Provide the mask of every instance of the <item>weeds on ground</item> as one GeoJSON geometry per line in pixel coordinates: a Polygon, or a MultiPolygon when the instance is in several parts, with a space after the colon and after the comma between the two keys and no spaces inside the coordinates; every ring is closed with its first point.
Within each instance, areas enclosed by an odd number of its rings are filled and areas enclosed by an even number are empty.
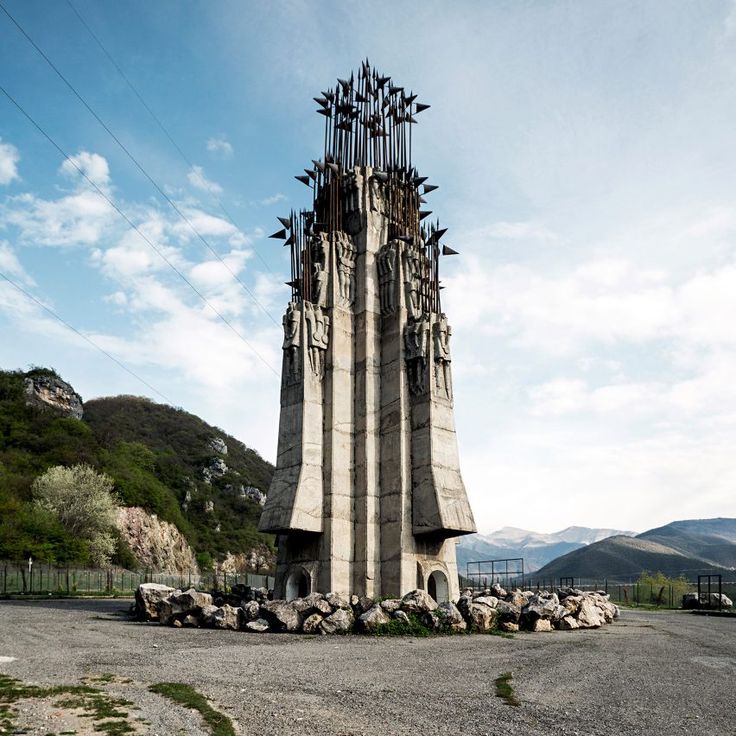
{"type": "Polygon", "coordinates": [[[185,707],[198,711],[212,731],[212,736],[237,736],[230,718],[214,709],[203,695],[196,691],[192,686],[183,683],[165,682],[152,685],[148,688],[152,692],[164,696],[185,707]]]}
{"type": "Polygon", "coordinates": [[[495,679],[496,696],[500,698],[508,705],[515,706],[519,706],[520,702],[516,696],[511,682],[513,677],[511,672],[505,672],[495,679]]]}
{"type": "Polygon", "coordinates": [[[59,707],[82,710],[84,716],[93,719],[96,731],[113,736],[122,736],[136,731],[128,722],[128,712],[119,708],[132,705],[128,700],[112,697],[100,690],[86,685],[69,685],[47,686],[26,685],[18,680],[0,674],[0,733],[14,733],[13,724],[15,717],[12,704],[20,700],[29,699],[45,699],[56,698],[55,705],[59,707]]]}

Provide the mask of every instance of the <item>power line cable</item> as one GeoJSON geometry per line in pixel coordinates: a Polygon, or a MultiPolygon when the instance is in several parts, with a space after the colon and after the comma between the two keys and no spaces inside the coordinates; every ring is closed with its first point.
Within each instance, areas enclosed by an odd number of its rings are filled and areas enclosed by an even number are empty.
{"type": "MultiPolygon", "coordinates": [[[[97,44],[121,77],[142,105],[164,134],[182,159],[190,169],[194,170],[195,166],[175,140],[161,120],[150,107],[134,85],[75,6],[71,0],[67,0],[67,3],[82,24],[97,44]]],[[[200,180],[204,185],[227,219],[239,230],[243,230],[226,208],[209,181],[204,177],[199,176],[200,180]]],[[[258,250],[254,247],[254,252],[264,266],[272,275],[276,275],[258,250]]]]}
{"type": "Polygon", "coordinates": [[[223,321],[238,338],[245,343],[248,347],[274,375],[278,377],[278,373],[271,365],[245,337],[241,334],[221,312],[214,307],[204,295],[166,256],[114,202],[86,173],[20,104],[1,84],[0,90],[24,116],[56,149],[98,193],[161,258],[194,292],[212,311],[219,319],[223,321]]]}
{"type": "Polygon", "coordinates": [[[265,314],[277,327],[281,325],[261,303],[255,295],[240,279],[219,254],[199,232],[193,224],[133,155],[58,68],[5,7],[0,0],[0,8],[64,83],[133,163],[154,187],[211,253],[218,259],[230,274],[234,278],[265,314]]]}
{"type": "Polygon", "coordinates": [[[162,398],[170,405],[174,407],[174,402],[144,379],[129,368],[123,363],[108,352],[89,337],[77,329],[46,305],[4,273],[0,271],[0,277],[4,278],[10,284],[26,297],[31,300],[62,324],[87,342],[152,391],[162,398]]]}

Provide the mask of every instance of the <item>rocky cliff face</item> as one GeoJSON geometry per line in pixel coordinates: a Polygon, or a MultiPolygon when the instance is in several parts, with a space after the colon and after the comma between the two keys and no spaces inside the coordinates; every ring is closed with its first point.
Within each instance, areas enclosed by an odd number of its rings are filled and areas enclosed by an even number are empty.
{"type": "Polygon", "coordinates": [[[198,574],[198,568],[193,550],[179,531],[173,524],[161,520],[156,516],[139,507],[119,508],[117,524],[123,538],[142,567],[159,572],[193,573],[198,574]]]}
{"type": "Polygon", "coordinates": [[[54,375],[45,373],[32,375],[24,379],[24,386],[26,397],[26,404],[38,408],[50,410],[62,416],[82,419],[83,413],[83,403],[80,395],[76,393],[71,385],[54,375]]]}

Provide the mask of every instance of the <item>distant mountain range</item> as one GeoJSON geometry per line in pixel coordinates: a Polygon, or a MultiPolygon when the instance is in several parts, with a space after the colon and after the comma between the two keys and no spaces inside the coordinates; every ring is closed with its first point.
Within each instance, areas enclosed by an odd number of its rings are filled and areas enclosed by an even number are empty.
{"type": "Polygon", "coordinates": [[[462,537],[457,548],[458,569],[461,574],[465,574],[468,562],[514,558],[524,558],[525,572],[535,572],[551,561],[570,552],[615,535],[633,536],[635,532],[629,532],[618,530],[572,526],[555,533],[540,533],[513,527],[505,527],[487,535],[477,534],[462,537]]]}
{"type": "Polygon", "coordinates": [[[535,571],[535,577],[554,579],[561,577],[617,579],[623,581],[637,577],[644,571],[653,573],[660,572],[672,576],[684,575],[691,579],[704,572],[719,572],[733,577],[736,573],[736,519],[728,518],[676,521],[667,525],[644,532],[636,536],[612,536],[568,552],[535,571]]]}

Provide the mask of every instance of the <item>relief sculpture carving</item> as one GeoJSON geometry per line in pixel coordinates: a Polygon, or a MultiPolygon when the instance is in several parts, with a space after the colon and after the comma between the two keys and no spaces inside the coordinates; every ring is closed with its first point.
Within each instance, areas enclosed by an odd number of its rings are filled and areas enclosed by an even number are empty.
{"type": "Polygon", "coordinates": [[[378,260],[379,293],[381,312],[384,315],[389,315],[394,313],[396,308],[396,290],[395,292],[397,246],[396,241],[391,241],[383,247],[379,253],[378,260]]]}
{"type": "Polygon", "coordinates": [[[307,342],[310,365],[312,372],[316,375],[322,377],[324,370],[324,355],[328,346],[329,334],[329,318],[324,310],[310,302],[304,302],[305,318],[307,329],[307,342]]]}
{"type": "Polygon", "coordinates": [[[421,265],[420,255],[417,249],[413,246],[409,244],[404,251],[404,282],[406,305],[407,310],[410,318],[419,319],[421,314],[420,299],[421,277],[421,265]]]}
{"type": "Polygon", "coordinates": [[[439,392],[443,392],[448,399],[452,399],[451,366],[451,358],[449,342],[452,332],[451,328],[448,323],[446,315],[442,313],[433,325],[433,339],[436,385],[439,392]]]}
{"type": "Polygon", "coordinates": [[[427,389],[427,359],[429,339],[429,321],[427,317],[421,317],[420,319],[411,321],[406,325],[404,336],[406,352],[405,356],[407,364],[407,374],[410,392],[414,395],[419,395],[425,393],[427,389]]]}
{"type": "Polygon", "coordinates": [[[284,332],[283,350],[285,354],[285,371],[287,376],[291,378],[297,377],[300,371],[299,358],[299,349],[301,342],[301,314],[298,306],[294,301],[290,301],[282,320],[284,332]]]}
{"type": "Polygon", "coordinates": [[[351,306],[354,300],[355,290],[355,248],[349,235],[343,232],[338,232],[336,235],[335,247],[338,272],[338,290],[340,303],[344,306],[351,306]]]}

